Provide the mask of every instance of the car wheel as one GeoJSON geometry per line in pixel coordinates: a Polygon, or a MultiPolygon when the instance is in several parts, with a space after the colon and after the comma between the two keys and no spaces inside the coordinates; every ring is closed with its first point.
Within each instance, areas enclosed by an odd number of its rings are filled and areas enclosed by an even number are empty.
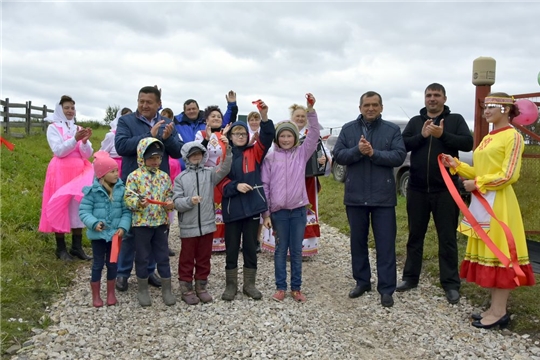
{"type": "Polygon", "coordinates": [[[409,171],[406,171],[400,176],[399,181],[399,192],[402,196],[406,197],[408,184],[409,178],[409,171]]]}
{"type": "Polygon", "coordinates": [[[333,167],[332,168],[332,172],[334,179],[340,182],[344,182],[345,181],[346,173],[346,166],[341,165],[334,163],[333,167]]]}

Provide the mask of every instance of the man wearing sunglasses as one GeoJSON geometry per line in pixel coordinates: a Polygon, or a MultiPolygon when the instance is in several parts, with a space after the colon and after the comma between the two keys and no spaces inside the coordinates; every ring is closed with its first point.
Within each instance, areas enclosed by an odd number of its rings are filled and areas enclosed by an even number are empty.
{"type": "MultiPolygon", "coordinates": [[[[459,209],[452,198],[443,180],[438,164],[438,154],[445,153],[459,158],[459,151],[471,152],[473,145],[473,137],[466,122],[460,114],[451,113],[449,107],[445,105],[447,99],[445,89],[441,84],[432,83],[425,90],[425,107],[420,110],[420,114],[411,119],[402,134],[407,151],[411,151],[410,162],[410,175],[407,192],[407,206],[409,235],[407,245],[407,256],[401,283],[397,286],[396,291],[401,292],[417,287],[421,271],[424,240],[431,214],[437,230],[439,246],[439,259],[440,281],[449,303],[454,304],[459,302],[460,281],[458,271],[458,254],[456,232],[458,224],[459,209]]],[[[452,179],[457,187],[457,176],[453,174],[452,179]]]]}

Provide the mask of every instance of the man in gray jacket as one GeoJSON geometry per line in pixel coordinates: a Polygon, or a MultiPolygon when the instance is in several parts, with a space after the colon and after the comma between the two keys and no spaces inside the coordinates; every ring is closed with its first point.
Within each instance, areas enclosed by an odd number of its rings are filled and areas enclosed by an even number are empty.
{"type": "Polygon", "coordinates": [[[371,290],[370,278],[371,274],[368,254],[368,236],[371,221],[376,248],[378,280],[377,289],[381,296],[381,305],[390,308],[394,303],[392,296],[396,287],[396,266],[395,243],[397,229],[395,208],[397,204],[396,187],[393,168],[401,165],[405,160],[406,152],[400,129],[397,125],[381,118],[383,108],[381,95],[370,90],[361,96],[359,109],[361,114],[357,119],[344,125],[334,148],[334,160],[341,165],[347,165],[347,177],[345,183],[344,201],[350,228],[350,234],[353,276],[357,284],[349,293],[349,298],[356,298],[371,290]]]}
{"type": "Polygon", "coordinates": [[[185,144],[182,148],[182,157],[187,167],[175,178],[173,200],[175,207],[179,212],[180,235],[182,244],[179,259],[178,273],[182,298],[188,305],[195,305],[200,301],[204,303],[212,301],[212,296],[206,291],[207,280],[210,273],[213,236],[216,226],[214,202],[214,188],[230,171],[232,160],[232,151],[225,136],[221,140],[227,145],[225,159],[214,167],[204,167],[208,157],[206,149],[201,143],[194,141],[185,144]],[[193,289],[193,278],[195,278],[195,293],[193,289]]]}

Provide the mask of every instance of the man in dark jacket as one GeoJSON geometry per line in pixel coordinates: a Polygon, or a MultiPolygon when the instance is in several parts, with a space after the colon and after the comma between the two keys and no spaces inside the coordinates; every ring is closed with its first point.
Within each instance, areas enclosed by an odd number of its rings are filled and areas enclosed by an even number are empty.
{"type": "MultiPolygon", "coordinates": [[[[198,131],[205,131],[206,127],[206,120],[204,117],[204,111],[200,110],[197,101],[193,99],[189,99],[184,102],[183,107],[184,111],[174,117],[175,128],[180,136],[180,139],[185,143],[196,140],[194,139],[198,131]]],[[[227,103],[227,109],[223,117],[222,128],[224,128],[227,124],[236,122],[238,111],[238,107],[236,101],[236,93],[232,90],[226,95],[227,103]]],[[[185,169],[185,164],[181,158],[180,160],[181,170],[185,169]]]]}
{"type": "Polygon", "coordinates": [[[381,119],[381,115],[383,108],[381,96],[377,92],[369,91],[361,96],[359,109],[361,114],[357,119],[344,125],[334,148],[334,160],[341,165],[347,165],[347,176],[345,182],[344,202],[349,223],[353,274],[356,284],[349,294],[349,298],[356,298],[371,290],[368,239],[370,216],[376,248],[378,281],[377,289],[381,296],[381,304],[385,307],[393,306],[393,294],[396,287],[396,266],[395,243],[397,229],[395,208],[397,204],[396,187],[393,168],[401,165],[407,157],[399,126],[381,119]]]}
{"type": "MultiPolygon", "coordinates": [[[[407,245],[407,257],[403,273],[402,282],[396,287],[398,292],[410,290],[418,285],[422,264],[424,240],[431,213],[437,230],[439,249],[440,282],[445,291],[448,302],[452,304],[459,302],[460,281],[458,271],[458,256],[456,232],[458,224],[459,209],[452,198],[442,178],[437,159],[439,154],[444,153],[459,157],[459,151],[471,151],[473,146],[473,138],[463,117],[458,114],[451,114],[446,104],[446,92],[442,85],[434,83],[425,88],[425,107],[420,110],[420,114],[411,119],[403,132],[403,137],[407,151],[411,151],[410,164],[410,175],[407,192],[407,206],[409,235],[407,245]]],[[[457,175],[453,175],[453,181],[457,185],[457,175]]]]}
{"type": "MultiPolygon", "coordinates": [[[[168,156],[180,159],[183,142],[179,138],[173,123],[159,114],[158,110],[161,105],[161,94],[157,87],[147,86],[139,90],[137,111],[119,118],[115,140],[115,147],[117,152],[122,158],[122,181],[126,181],[128,175],[139,167],[137,163],[137,145],[142,138],[151,137],[159,139],[164,145],[163,161],[161,162],[160,169],[170,175],[168,156]]],[[[124,237],[118,261],[117,283],[116,288],[121,291],[126,291],[128,287],[128,279],[132,270],[135,253],[135,246],[133,237],[129,231],[124,237]]],[[[161,286],[160,279],[154,274],[155,262],[151,261],[149,268],[149,283],[154,286],[161,286]]]]}

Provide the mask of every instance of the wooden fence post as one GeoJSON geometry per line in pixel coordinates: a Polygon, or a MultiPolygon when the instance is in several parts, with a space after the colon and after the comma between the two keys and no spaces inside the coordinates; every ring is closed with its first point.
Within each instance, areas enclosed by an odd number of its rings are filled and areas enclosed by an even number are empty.
{"type": "Polygon", "coordinates": [[[26,134],[29,135],[30,135],[31,125],[31,111],[32,113],[31,105],[31,101],[27,101],[26,116],[26,134]]]}
{"type": "Polygon", "coordinates": [[[5,99],[4,112],[4,124],[5,122],[4,132],[7,134],[9,134],[9,98],[7,98],[5,99]]]}
{"type": "Polygon", "coordinates": [[[47,111],[47,107],[45,104],[43,107],[43,111],[42,128],[42,132],[44,132],[46,131],[46,127],[45,125],[46,123],[45,118],[46,118],[48,113],[47,111]]]}

